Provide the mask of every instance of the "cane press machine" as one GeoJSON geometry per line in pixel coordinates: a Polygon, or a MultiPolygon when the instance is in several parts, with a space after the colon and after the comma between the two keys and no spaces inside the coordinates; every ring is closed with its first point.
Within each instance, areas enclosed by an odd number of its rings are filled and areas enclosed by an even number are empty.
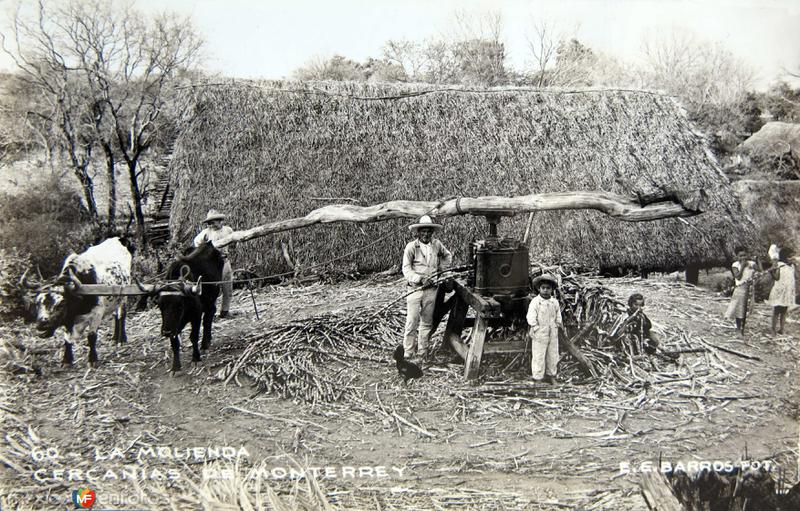
{"type": "Polygon", "coordinates": [[[468,258],[470,269],[466,280],[456,279],[452,280],[454,295],[445,302],[443,298],[446,291],[440,286],[434,318],[434,329],[449,310],[449,315],[444,335],[444,348],[451,347],[465,362],[464,377],[471,380],[478,376],[483,355],[524,353],[526,349],[527,330],[526,313],[530,302],[529,255],[528,247],[517,239],[498,236],[498,225],[503,218],[516,214],[511,210],[484,210],[470,212],[477,216],[484,216],[489,225],[489,235],[484,239],[470,242],[468,246],[468,258]],[[505,338],[514,340],[499,340],[496,335],[487,340],[488,329],[509,334],[505,338]],[[462,331],[471,326],[472,330],[467,342],[462,341],[462,331]],[[467,317],[470,309],[474,312],[473,317],[467,317]]]}

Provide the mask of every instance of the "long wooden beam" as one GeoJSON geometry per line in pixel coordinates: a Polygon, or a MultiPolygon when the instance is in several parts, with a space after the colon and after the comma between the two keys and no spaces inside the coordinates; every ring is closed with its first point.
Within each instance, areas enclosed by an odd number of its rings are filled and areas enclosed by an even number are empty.
{"type": "Polygon", "coordinates": [[[275,233],[307,227],[315,224],[341,222],[367,223],[402,218],[414,219],[426,214],[440,218],[468,214],[483,214],[493,211],[519,213],[552,210],[594,209],[623,221],[636,222],[657,220],[663,218],[692,216],[702,213],[705,194],[701,191],[673,192],[659,196],[648,196],[645,201],[607,192],[583,191],[544,193],[513,197],[494,196],[454,198],[438,202],[432,201],[393,201],[366,207],[343,204],[326,206],[313,210],[305,216],[269,223],[245,230],[236,231],[227,237],[215,242],[216,247],[222,247],[234,242],[245,241],[275,233]]]}

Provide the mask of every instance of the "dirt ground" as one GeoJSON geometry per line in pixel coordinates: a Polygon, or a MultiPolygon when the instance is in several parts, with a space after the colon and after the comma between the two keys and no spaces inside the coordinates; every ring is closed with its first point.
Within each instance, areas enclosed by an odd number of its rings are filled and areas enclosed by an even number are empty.
{"type": "Polygon", "coordinates": [[[346,509],[648,509],[639,491],[639,473],[657,462],[765,463],[789,485],[798,480],[798,417],[800,402],[797,367],[800,330],[796,311],[789,319],[786,335],[768,336],[770,308],[756,303],[744,339],[721,317],[727,300],[710,291],[662,278],[602,280],[621,298],[637,290],[647,297],[646,311],[672,348],[709,348],[706,353],[683,353],[680,362],[642,386],[561,382],[556,387],[531,385],[517,372],[509,373],[502,384],[519,386],[519,394],[488,395],[494,381],[464,382],[460,365],[440,363],[429,366],[424,379],[403,387],[387,351],[385,364],[362,364],[358,401],[334,404],[293,402],[257,392],[243,376],[226,384],[213,377],[220,358],[246,349],[244,336],[281,322],[390,300],[402,296],[403,286],[393,281],[266,288],[255,294],[261,318],[255,319],[250,294],[237,290],[233,318],[215,323],[212,348],[200,365],[191,365],[188,341],[184,339],[184,372],[171,375],[168,342],[160,337],[157,311],[140,312],[129,319],[129,343],[117,348],[108,341],[100,343],[101,367],[87,370],[85,346],[76,347],[76,366],[62,369],[60,341],[39,339],[21,322],[3,326],[2,440],[0,446],[2,509],[69,509],[72,490],[92,488],[102,509],[203,509],[247,509],[237,492],[252,490],[241,476],[257,469],[261,492],[266,485],[285,498],[309,496],[309,479],[315,480],[330,505],[346,509]]]}

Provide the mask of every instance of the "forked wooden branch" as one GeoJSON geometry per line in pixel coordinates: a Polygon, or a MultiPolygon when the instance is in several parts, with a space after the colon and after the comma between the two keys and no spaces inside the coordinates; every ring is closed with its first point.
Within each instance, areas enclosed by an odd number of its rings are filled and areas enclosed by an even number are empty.
{"type": "Polygon", "coordinates": [[[245,241],[279,232],[302,228],[322,223],[346,222],[367,223],[402,218],[414,219],[426,214],[439,218],[470,214],[483,214],[493,211],[520,213],[553,210],[593,209],[623,221],[634,222],[649,221],[673,217],[686,217],[702,213],[704,192],[700,190],[688,192],[668,192],[661,197],[650,195],[644,201],[606,192],[578,191],[535,194],[514,197],[492,196],[455,198],[439,202],[431,201],[393,201],[366,207],[342,204],[325,206],[314,210],[305,216],[261,225],[250,229],[238,231],[214,243],[219,248],[234,242],[245,241]]]}

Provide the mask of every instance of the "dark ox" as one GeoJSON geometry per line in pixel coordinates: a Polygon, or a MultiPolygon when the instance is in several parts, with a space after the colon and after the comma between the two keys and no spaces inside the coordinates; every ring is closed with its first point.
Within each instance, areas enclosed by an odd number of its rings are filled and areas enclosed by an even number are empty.
{"type": "Polygon", "coordinates": [[[220,292],[220,284],[224,262],[221,252],[215,248],[210,241],[179,257],[168,267],[167,278],[179,282],[167,285],[159,290],[158,302],[162,319],[161,331],[163,336],[170,338],[173,355],[172,371],[181,370],[180,357],[180,344],[179,335],[187,324],[191,324],[190,339],[192,343],[192,362],[201,362],[201,354],[198,345],[201,322],[203,327],[202,350],[207,350],[211,344],[213,318],[216,311],[216,300],[220,292]],[[191,289],[190,284],[201,281],[200,289],[191,289]]]}
{"type": "Polygon", "coordinates": [[[51,337],[59,327],[65,327],[66,334],[64,348],[63,363],[71,365],[74,361],[72,345],[78,339],[86,337],[89,345],[89,366],[96,367],[98,360],[96,348],[98,330],[101,324],[113,314],[115,318],[115,325],[113,339],[118,343],[126,342],[124,297],[104,296],[88,296],[79,294],[82,284],[128,285],[131,281],[131,254],[118,238],[110,238],[99,244],[91,247],[80,254],[72,254],[66,258],[61,272],[55,284],[62,284],[57,289],[55,285],[37,288],[35,299],[37,329],[42,337],[51,337]]]}

